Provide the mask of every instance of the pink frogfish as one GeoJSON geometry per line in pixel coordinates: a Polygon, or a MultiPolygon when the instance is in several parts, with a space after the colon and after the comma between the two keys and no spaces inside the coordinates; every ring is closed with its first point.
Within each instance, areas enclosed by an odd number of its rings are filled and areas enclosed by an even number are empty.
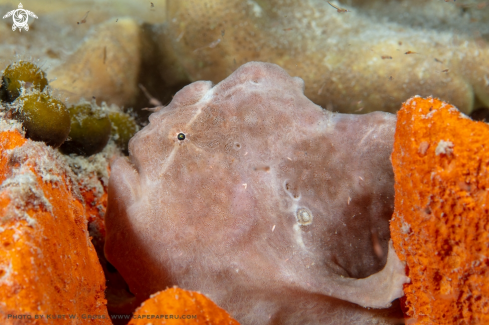
{"type": "Polygon", "coordinates": [[[339,114],[324,110],[304,96],[304,82],[274,64],[251,62],[241,67],[214,87],[210,81],[196,81],[178,92],[169,105],[151,115],[149,124],[133,137],[129,145],[130,157],[117,159],[112,167],[108,193],[109,199],[106,220],[107,233],[105,251],[107,258],[120,272],[137,298],[142,301],[153,293],[175,285],[185,289],[203,292],[242,324],[363,324],[375,321],[379,324],[399,324],[399,303],[388,309],[392,302],[403,295],[403,284],[408,282],[404,264],[398,258],[390,242],[389,221],[393,210],[394,180],[390,157],[393,146],[396,118],[393,114],[378,112],[362,115],[339,114]]]}

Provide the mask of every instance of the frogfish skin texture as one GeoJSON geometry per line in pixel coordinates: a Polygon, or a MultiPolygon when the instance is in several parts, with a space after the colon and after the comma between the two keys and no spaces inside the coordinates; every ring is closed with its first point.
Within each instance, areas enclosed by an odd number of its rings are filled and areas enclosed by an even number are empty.
{"type": "Polygon", "coordinates": [[[393,210],[394,180],[390,161],[396,120],[393,114],[379,112],[362,115],[337,114],[323,110],[304,96],[303,79],[291,77],[275,64],[252,62],[242,66],[226,79],[215,86],[205,81],[195,82],[179,91],[168,106],[151,115],[149,124],[134,136],[129,145],[130,159],[120,158],[112,165],[106,221],[107,233],[105,251],[107,258],[121,273],[138,299],[143,300],[153,293],[174,285],[203,293],[227,311],[242,324],[362,324],[377,318],[379,324],[391,324],[384,310],[363,308],[388,308],[393,300],[403,295],[402,287],[408,280],[404,267],[390,244],[389,221],[393,210]]]}

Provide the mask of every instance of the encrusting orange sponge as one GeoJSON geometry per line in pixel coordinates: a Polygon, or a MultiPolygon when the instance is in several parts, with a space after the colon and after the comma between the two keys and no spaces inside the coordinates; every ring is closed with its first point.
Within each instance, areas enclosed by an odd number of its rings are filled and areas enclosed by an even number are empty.
{"type": "Polygon", "coordinates": [[[239,323],[230,316],[226,311],[219,307],[211,300],[202,294],[193,291],[189,291],[175,287],[157,293],[153,295],[140,306],[135,312],[129,325],[146,325],[150,323],[154,325],[162,324],[169,325],[200,324],[211,325],[239,325],[239,323]]]}
{"type": "Polygon", "coordinates": [[[111,324],[104,299],[105,279],[94,248],[89,237],[87,229],[87,211],[82,198],[69,175],[71,171],[59,158],[54,150],[44,144],[24,139],[17,130],[0,132],[0,324],[111,324]]]}
{"type": "Polygon", "coordinates": [[[392,161],[395,175],[395,209],[391,224],[391,234],[396,251],[401,260],[406,260],[411,283],[404,285],[405,296],[403,305],[406,316],[410,318],[407,324],[489,324],[489,132],[489,125],[482,122],[475,122],[459,112],[456,108],[437,99],[414,97],[407,101],[398,113],[392,161]]]}

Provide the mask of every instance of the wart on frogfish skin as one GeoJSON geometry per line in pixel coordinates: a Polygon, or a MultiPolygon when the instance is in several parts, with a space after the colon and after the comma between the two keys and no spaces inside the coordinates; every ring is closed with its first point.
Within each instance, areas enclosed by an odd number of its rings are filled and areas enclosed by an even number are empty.
{"type": "Polygon", "coordinates": [[[300,208],[297,212],[297,220],[300,225],[305,226],[312,224],[313,217],[312,213],[309,209],[305,208],[300,208]]]}

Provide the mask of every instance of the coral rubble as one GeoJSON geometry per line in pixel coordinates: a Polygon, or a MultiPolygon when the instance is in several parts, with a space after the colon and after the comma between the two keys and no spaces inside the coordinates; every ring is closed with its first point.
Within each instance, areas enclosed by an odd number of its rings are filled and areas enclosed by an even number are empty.
{"type": "Polygon", "coordinates": [[[239,325],[239,323],[230,317],[228,313],[214,303],[204,295],[199,293],[185,290],[175,287],[156,293],[147,300],[134,312],[134,316],[129,325],[145,325],[149,322],[154,325],[164,324],[169,325],[200,325],[239,325]]]}
{"type": "MultiPolygon", "coordinates": [[[[46,5],[28,4],[40,17],[22,37],[11,31],[8,24],[0,25],[0,63],[6,68],[15,53],[26,53],[40,60],[47,69],[50,78],[60,78],[52,86],[60,88],[74,105],[81,96],[95,96],[99,104],[104,100],[110,105],[146,107],[147,102],[138,87],[139,82],[165,105],[174,93],[191,79],[219,82],[244,63],[258,60],[280,64],[289,74],[302,76],[306,82],[305,94],[314,102],[332,111],[365,113],[378,110],[395,112],[407,98],[417,94],[425,96],[435,95],[453,104],[466,113],[481,107],[489,107],[489,81],[488,64],[489,6],[474,0],[461,2],[397,0],[346,0],[332,3],[347,8],[349,12],[339,13],[324,0],[293,1],[279,0],[266,1],[212,0],[203,2],[199,0],[156,0],[145,5],[129,0],[120,0],[115,7],[109,0],[90,0],[70,4],[57,0],[46,5]],[[60,37],[48,37],[56,31],[60,37]],[[80,22],[88,11],[86,22],[80,22]]],[[[0,12],[15,9],[9,1],[0,0],[0,12]]],[[[142,122],[147,116],[146,112],[140,111],[142,122]]]]}
{"type": "Polygon", "coordinates": [[[205,80],[220,81],[241,65],[249,61],[264,61],[278,64],[290,74],[302,76],[306,84],[305,95],[315,103],[332,110],[348,113],[357,112],[365,113],[378,110],[395,112],[407,98],[417,94],[427,96],[432,95],[440,97],[467,113],[473,109],[475,96],[489,107],[489,45],[485,39],[475,36],[487,31],[487,21],[476,24],[466,17],[459,18],[461,10],[441,1],[422,1],[413,6],[412,1],[354,1],[353,6],[347,6],[348,12],[339,13],[324,0],[289,1],[285,0],[260,1],[222,0],[201,1],[197,0],[168,0],[168,22],[171,43],[182,65],[192,80],[205,80]],[[444,30],[437,29],[436,22],[455,20],[458,24],[457,33],[453,32],[449,23],[444,30]],[[387,2],[395,15],[378,14],[387,2]],[[422,25],[414,26],[409,22],[423,20],[418,17],[425,17],[427,29],[422,25]],[[369,5],[378,10],[368,10],[369,5]],[[479,32],[473,25],[481,26],[479,32]]]}
{"type": "Polygon", "coordinates": [[[395,176],[395,210],[391,225],[391,232],[395,247],[401,259],[407,261],[411,283],[405,285],[407,315],[418,324],[487,324],[489,320],[489,250],[488,246],[489,230],[489,149],[487,143],[489,136],[489,124],[472,121],[452,106],[437,99],[414,97],[407,101],[399,111],[392,159],[395,176]]]}
{"type": "Polygon", "coordinates": [[[87,229],[88,216],[85,204],[71,175],[71,171],[55,151],[43,143],[27,140],[15,129],[0,132],[0,246],[0,293],[2,305],[0,307],[0,320],[2,324],[47,324],[53,322],[52,317],[62,316],[66,324],[70,315],[76,315],[75,319],[69,319],[71,324],[85,324],[87,315],[99,315],[93,324],[111,324],[104,299],[105,279],[87,229]],[[21,321],[11,315],[24,317],[21,321]],[[42,319],[36,319],[36,315],[43,315],[42,319]]]}
{"type": "Polygon", "coordinates": [[[58,78],[50,83],[63,96],[69,97],[70,101],[76,103],[83,97],[87,98],[95,97],[98,102],[104,101],[121,106],[132,104],[138,91],[137,84],[137,78],[139,74],[141,51],[140,45],[141,39],[141,30],[136,21],[128,18],[120,18],[116,24],[112,20],[102,24],[93,29],[84,42],[80,44],[78,48],[66,61],[49,72],[49,77],[58,78]]]}
{"type": "Polygon", "coordinates": [[[150,124],[134,136],[129,145],[130,158],[119,158],[112,166],[106,220],[107,233],[105,251],[107,258],[121,273],[138,299],[144,300],[151,294],[172,285],[204,293],[243,324],[284,324],[317,323],[347,324],[377,321],[381,324],[396,323],[390,316],[396,310],[368,309],[362,307],[387,308],[394,299],[403,295],[402,284],[409,280],[389,241],[389,222],[393,209],[393,174],[389,157],[392,150],[395,118],[392,114],[380,112],[359,116],[326,112],[303,95],[304,83],[300,78],[293,78],[275,64],[252,62],[243,66],[215,87],[204,81],[193,83],[176,94],[171,104],[150,116],[150,124]]]}

